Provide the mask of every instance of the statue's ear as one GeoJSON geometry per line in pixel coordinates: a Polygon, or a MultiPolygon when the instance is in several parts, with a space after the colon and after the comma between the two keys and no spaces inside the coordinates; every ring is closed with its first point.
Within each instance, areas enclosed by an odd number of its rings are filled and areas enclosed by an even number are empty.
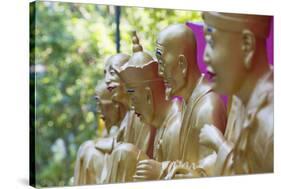
{"type": "Polygon", "coordinates": [[[180,54],[178,58],[178,61],[179,67],[183,75],[186,75],[188,67],[188,63],[186,57],[182,54],[180,54]]]}
{"type": "Polygon", "coordinates": [[[255,51],[256,45],[255,35],[249,30],[243,30],[242,33],[242,38],[243,36],[242,43],[242,50],[244,54],[244,65],[247,70],[249,70],[251,68],[252,64],[252,59],[255,51]]]}
{"type": "Polygon", "coordinates": [[[152,92],[150,88],[151,87],[145,87],[145,92],[146,102],[149,104],[153,104],[153,99],[152,92]]]}

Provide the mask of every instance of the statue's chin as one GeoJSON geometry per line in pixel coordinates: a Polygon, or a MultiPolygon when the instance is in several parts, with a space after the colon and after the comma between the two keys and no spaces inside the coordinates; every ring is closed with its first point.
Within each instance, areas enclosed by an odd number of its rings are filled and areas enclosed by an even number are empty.
{"type": "Polygon", "coordinates": [[[213,90],[218,93],[226,95],[230,95],[234,94],[233,92],[234,90],[230,88],[228,88],[225,86],[223,86],[218,83],[215,83],[215,82],[211,84],[211,86],[212,90],[213,90]]]}

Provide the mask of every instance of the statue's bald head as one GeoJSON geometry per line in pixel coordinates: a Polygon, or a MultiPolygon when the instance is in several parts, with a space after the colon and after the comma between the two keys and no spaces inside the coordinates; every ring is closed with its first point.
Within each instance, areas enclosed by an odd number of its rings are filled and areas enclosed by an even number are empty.
{"type": "Polygon", "coordinates": [[[216,12],[203,12],[202,16],[204,20],[204,21],[207,25],[224,31],[231,32],[242,33],[242,31],[247,29],[248,30],[252,32],[257,37],[266,39],[269,34],[270,30],[270,25],[272,17],[270,16],[255,15],[247,14],[226,13],[216,12]]]}
{"type": "Polygon", "coordinates": [[[184,24],[175,24],[169,26],[162,30],[158,36],[156,43],[156,56],[158,60],[159,65],[158,70],[158,74],[162,76],[166,84],[166,97],[168,97],[184,95],[185,88],[189,85],[193,85],[193,81],[197,80],[200,76],[200,72],[197,63],[197,55],[196,40],[194,35],[192,31],[189,27],[184,24]]]}
{"type": "Polygon", "coordinates": [[[110,66],[116,70],[116,71],[120,71],[119,70],[121,67],[122,66],[129,60],[130,56],[126,54],[120,53],[113,55],[109,57],[106,61],[105,66],[105,68],[108,68],[110,66]]]}
{"type": "Polygon", "coordinates": [[[193,32],[187,25],[183,24],[175,24],[169,26],[162,30],[158,36],[157,41],[157,45],[158,45],[162,46],[165,50],[170,52],[177,56],[180,54],[182,54],[185,56],[189,63],[193,64],[194,62],[196,65],[196,57],[197,53],[196,48],[196,40],[193,32]]]}

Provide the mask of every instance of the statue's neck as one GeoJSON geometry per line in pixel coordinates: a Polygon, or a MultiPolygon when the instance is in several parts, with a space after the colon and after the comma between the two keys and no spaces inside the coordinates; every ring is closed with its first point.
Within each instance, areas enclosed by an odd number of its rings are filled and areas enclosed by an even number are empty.
{"type": "Polygon", "coordinates": [[[189,75],[188,73],[187,78],[185,84],[178,93],[177,97],[178,96],[180,96],[184,98],[185,102],[187,102],[192,94],[193,91],[196,86],[198,81],[201,76],[202,75],[198,72],[200,71],[191,71],[193,72],[189,72],[189,75]]]}
{"type": "Polygon", "coordinates": [[[165,96],[163,96],[160,101],[161,102],[157,102],[157,106],[155,108],[154,112],[154,117],[151,125],[156,128],[160,128],[164,126],[164,122],[171,111],[172,109],[172,101],[170,100],[165,100],[165,96]]]}
{"type": "Polygon", "coordinates": [[[118,128],[121,124],[121,123],[125,117],[127,112],[129,109],[122,104],[120,104],[119,116],[120,120],[117,125],[118,125],[118,128]]]}

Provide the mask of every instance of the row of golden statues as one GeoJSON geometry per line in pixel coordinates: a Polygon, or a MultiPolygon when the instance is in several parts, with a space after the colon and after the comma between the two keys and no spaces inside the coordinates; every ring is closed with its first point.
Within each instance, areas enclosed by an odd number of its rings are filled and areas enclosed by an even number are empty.
{"type": "Polygon", "coordinates": [[[201,73],[197,64],[197,53],[196,40],[194,34],[190,28],[184,24],[176,24],[167,27],[159,33],[155,46],[156,60],[148,53],[144,51],[135,32],[133,34],[133,52],[131,56],[124,54],[116,54],[107,59],[104,70],[105,77],[96,88],[96,98],[101,115],[104,119],[108,133],[108,137],[88,141],[82,144],[79,149],[75,166],[74,185],[110,183],[137,181],[199,177],[273,172],[273,69],[268,63],[266,49],[266,39],[269,33],[270,17],[253,15],[210,12],[202,13],[204,21],[204,31],[206,42],[204,57],[210,79],[201,73]],[[219,94],[228,96],[228,109],[219,94]]]}

